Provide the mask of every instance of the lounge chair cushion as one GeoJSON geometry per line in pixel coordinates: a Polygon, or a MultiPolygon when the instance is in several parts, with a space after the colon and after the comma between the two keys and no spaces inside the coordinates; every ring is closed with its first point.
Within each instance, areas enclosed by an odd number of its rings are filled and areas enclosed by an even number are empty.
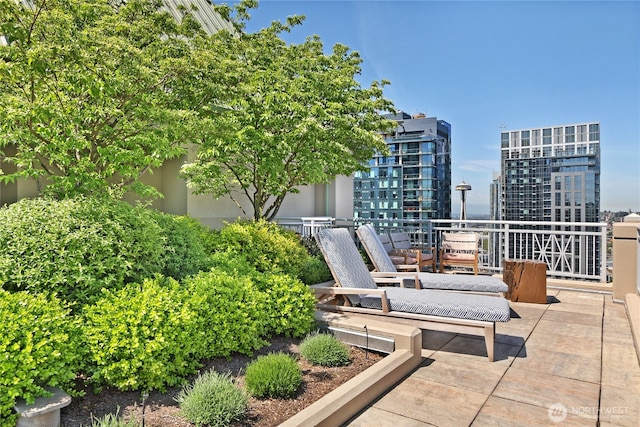
{"type": "Polygon", "coordinates": [[[366,246],[371,253],[370,255],[378,271],[387,272],[398,272],[392,260],[382,244],[374,228],[371,224],[364,224],[358,228],[358,236],[366,246]]]}
{"type": "MultiPolygon", "coordinates": [[[[508,301],[504,298],[500,298],[484,295],[468,294],[453,292],[446,292],[430,290],[423,290],[400,288],[385,288],[391,311],[421,314],[443,317],[495,322],[507,322],[510,318],[510,312],[508,301]]],[[[380,296],[360,295],[360,307],[374,309],[382,309],[380,296]]]]}
{"type": "Polygon", "coordinates": [[[469,253],[443,253],[443,254],[442,258],[446,260],[461,261],[468,261],[473,262],[475,259],[475,254],[469,253]]]}
{"type": "MultiPolygon", "coordinates": [[[[377,289],[377,286],[356,247],[353,239],[347,229],[325,229],[316,233],[315,238],[317,239],[329,266],[335,278],[340,278],[339,286],[350,288],[377,289]]],[[[360,299],[358,295],[348,295],[347,297],[352,304],[357,305],[360,299]]]]}
{"type": "MultiPolygon", "coordinates": [[[[430,289],[483,292],[496,293],[506,293],[508,290],[508,285],[498,278],[493,276],[477,275],[471,277],[467,275],[449,274],[429,273],[424,272],[417,274],[421,283],[422,288],[430,289]]],[[[409,285],[405,287],[414,287],[414,280],[411,279],[409,285]]]]}

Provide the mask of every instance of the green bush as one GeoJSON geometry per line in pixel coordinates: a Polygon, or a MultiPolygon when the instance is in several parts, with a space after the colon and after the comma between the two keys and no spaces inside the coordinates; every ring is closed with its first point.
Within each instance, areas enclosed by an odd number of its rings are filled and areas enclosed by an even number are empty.
{"type": "Polygon", "coordinates": [[[277,224],[263,220],[258,221],[239,221],[227,225],[213,235],[214,242],[213,246],[216,251],[230,252],[234,255],[245,258],[249,262],[260,272],[280,272],[289,274],[295,277],[300,277],[310,256],[300,241],[299,237],[293,231],[285,229],[277,224]]]}
{"type": "Polygon", "coordinates": [[[31,292],[56,292],[61,299],[71,302],[88,303],[99,297],[101,288],[118,289],[131,282],[139,282],[163,270],[164,239],[161,228],[154,219],[151,211],[143,207],[109,199],[78,197],[61,201],[44,198],[26,199],[0,209],[0,245],[3,249],[0,258],[0,280],[4,281],[3,288],[12,291],[25,290],[31,292]]]}
{"type": "Polygon", "coordinates": [[[10,293],[0,289],[0,324],[2,328],[0,335],[0,420],[7,425],[15,425],[15,416],[12,409],[18,397],[24,398],[28,403],[32,403],[36,397],[49,395],[42,387],[53,386],[64,389],[71,394],[75,377],[83,359],[83,349],[78,319],[69,315],[69,311],[57,297],[48,295],[32,295],[25,292],[10,293]]]}
{"type": "Polygon", "coordinates": [[[254,266],[243,258],[226,253],[217,253],[212,257],[217,272],[224,272],[228,275],[235,278],[236,283],[241,277],[244,283],[250,284],[261,293],[263,303],[260,309],[260,320],[264,328],[264,334],[270,336],[275,334],[287,336],[302,337],[311,331],[314,325],[315,297],[308,286],[304,285],[300,280],[286,274],[278,273],[262,273],[257,271],[254,266]]]}
{"type": "Polygon", "coordinates": [[[245,387],[250,394],[257,397],[281,397],[286,398],[291,397],[295,394],[302,382],[302,372],[296,361],[289,355],[282,353],[274,353],[264,356],[260,356],[247,366],[245,377],[245,387]]]}
{"type": "Polygon", "coordinates": [[[205,249],[204,240],[208,230],[194,219],[186,216],[171,215],[153,211],[154,218],[161,227],[165,242],[163,257],[163,268],[161,272],[164,276],[171,277],[179,280],[203,270],[207,270],[211,265],[210,258],[205,249]]]}
{"type": "Polygon", "coordinates": [[[265,296],[253,284],[251,277],[240,274],[230,274],[218,268],[214,268],[209,272],[202,272],[197,275],[185,280],[184,286],[189,295],[189,311],[193,313],[197,320],[196,332],[192,338],[194,346],[198,346],[196,353],[201,357],[227,357],[235,352],[250,354],[267,343],[261,338],[266,334],[266,317],[263,311],[265,296]]]}
{"type": "Polygon", "coordinates": [[[316,333],[308,336],[302,341],[299,347],[301,355],[312,364],[331,367],[348,365],[350,362],[350,354],[347,346],[335,338],[333,335],[325,333],[316,333]]]}
{"type": "Polygon", "coordinates": [[[180,383],[185,376],[194,372],[199,365],[198,348],[194,341],[197,337],[198,313],[194,313],[185,302],[190,296],[174,279],[157,278],[146,280],[142,285],[130,284],[120,290],[105,290],[102,297],[94,304],[85,307],[83,331],[88,348],[90,365],[89,372],[97,386],[104,385],[113,386],[121,390],[140,390],[163,389],[180,383]]]}
{"type": "Polygon", "coordinates": [[[311,331],[314,325],[315,297],[310,288],[297,279],[286,274],[270,273],[254,275],[254,283],[265,296],[265,303],[262,309],[264,316],[266,332],[269,335],[280,335],[298,337],[303,337],[311,331]]]}
{"type": "Polygon", "coordinates": [[[213,427],[230,425],[234,421],[241,420],[246,414],[248,407],[248,397],[243,390],[236,386],[231,378],[230,374],[220,374],[213,371],[208,371],[196,378],[193,384],[184,386],[175,399],[179,404],[182,415],[190,422],[198,426],[208,425],[213,427]]]}
{"type": "Polygon", "coordinates": [[[304,268],[300,278],[302,282],[308,285],[312,285],[328,281],[332,279],[332,275],[323,257],[311,256],[307,262],[304,268]]]}

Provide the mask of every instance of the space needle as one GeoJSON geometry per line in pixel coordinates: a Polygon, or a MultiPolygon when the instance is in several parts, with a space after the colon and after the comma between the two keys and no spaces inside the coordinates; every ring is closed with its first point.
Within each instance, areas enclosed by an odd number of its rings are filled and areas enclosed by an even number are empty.
{"type": "Polygon", "coordinates": [[[467,225],[463,222],[466,221],[466,192],[471,190],[473,188],[468,184],[463,181],[455,187],[455,190],[461,192],[461,208],[460,213],[461,227],[465,227],[467,225]]]}

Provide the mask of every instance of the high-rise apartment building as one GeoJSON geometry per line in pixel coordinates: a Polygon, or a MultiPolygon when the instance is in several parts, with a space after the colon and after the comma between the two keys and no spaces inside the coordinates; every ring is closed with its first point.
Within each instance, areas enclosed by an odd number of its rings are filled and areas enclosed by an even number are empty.
{"type": "Polygon", "coordinates": [[[385,226],[402,225],[402,220],[449,219],[451,215],[451,125],[445,121],[419,114],[412,116],[403,112],[385,116],[397,122],[397,128],[384,136],[390,152],[390,156],[376,155],[369,163],[370,168],[369,172],[359,172],[354,175],[354,219],[377,219],[385,226]]]}
{"type": "Polygon", "coordinates": [[[501,132],[501,196],[501,219],[510,221],[598,222],[600,207],[600,124],[595,122],[559,126],[507,131],[501,132]]]}

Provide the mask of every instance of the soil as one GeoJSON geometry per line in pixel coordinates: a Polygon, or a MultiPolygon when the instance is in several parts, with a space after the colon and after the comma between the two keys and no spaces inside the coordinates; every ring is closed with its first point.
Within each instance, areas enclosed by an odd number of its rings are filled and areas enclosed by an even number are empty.
{"type": "MultiPolygon", "coordinates": [[[[313,366],[300,357],[298,349],[299,339],[277,337],[271,340],[271,344],[254,353],[253,357],[237,355],[229,359],[213,359],[205,363],[201,371],[213,369],[222,373],[230,373],[235,377],[238,384],[242,385],[244,371],[247,364],[259,355],[282,351],[293,355],[297,358],[303,373],[303,382],[297,394],[292,399],[261,399],[251,398],[247,415],[244,421],[234,424],[234,427],[256,426],[260,427],[277,426],[339,386],[382,359],[384,355],[350,346],[351,364],[341,367],[329,367],[313,366]]],[[[61,410],[61,427],[90,427],[96,419],[102,418],[107,414],[116,414],[125,419],[135,418],[138,424],[147,427],[188,427],[193,425],[179,415],[179,408],[174,399],[182,388],[178,387],[169,388],[164,392],[151,391],[143,404],[141,392],[125,392],[108,388],[95,395],[90,385],[80,382],[78,387],[85,390],[84,397],[73,398],[69,406],[61,410]]],[[[187,379],[191,382],[194,377],[187,379]]]]}

